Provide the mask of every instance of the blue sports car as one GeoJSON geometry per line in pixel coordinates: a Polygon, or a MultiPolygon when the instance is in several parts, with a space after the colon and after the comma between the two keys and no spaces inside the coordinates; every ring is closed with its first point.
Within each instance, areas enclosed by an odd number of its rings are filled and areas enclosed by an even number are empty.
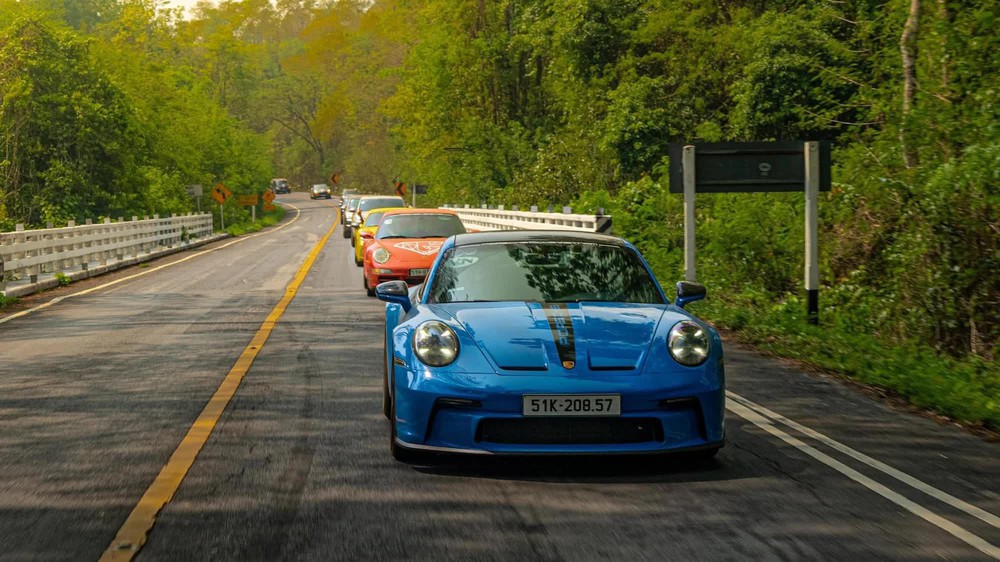
{"type": "Polygon", "coordinates": [[[386,304],[383,410],[390,421],[390,448],[395,459],[407,461],[428,452],[494,455],[649,453],[684,451],[709,459],[724,445],[724,381],[723,352],[718,333],[681,307],[705,296],[705,288],[695,283],[678,283],[677,298],[671,305],[639,252],[622,239],[606,235],[533,231],[508,231],[456,235],[445,242],[424,283],[411,289],[402,280],[378,284],[376,293],[386,304]]]}

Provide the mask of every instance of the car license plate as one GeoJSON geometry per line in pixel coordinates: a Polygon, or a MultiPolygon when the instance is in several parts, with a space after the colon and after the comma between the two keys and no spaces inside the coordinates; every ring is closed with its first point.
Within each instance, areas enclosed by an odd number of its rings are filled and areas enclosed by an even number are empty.
{"type": "Polygon", "coordinates": [[[621,412],[620,395],[523,395],[523,416],[619,416],[621,412]]]}
{"type": "Polygon", "coordinates": [[[426,276],[428,272],[428,269],[424,268],[420,269],[410,269],[410,275],[411,277],[422,276],[426,276]]]}

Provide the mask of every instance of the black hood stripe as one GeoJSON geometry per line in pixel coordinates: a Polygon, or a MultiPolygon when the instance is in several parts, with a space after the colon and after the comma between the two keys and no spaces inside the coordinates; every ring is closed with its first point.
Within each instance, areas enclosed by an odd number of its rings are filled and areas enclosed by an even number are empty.
{"type": "Polygon", "coordinates": [[[574,332],[571,318],[567,305],[560,303],[540,303],[549,323],[560,361],[565,368],[567,362],[576,364],[576,352],[574,332]]]}

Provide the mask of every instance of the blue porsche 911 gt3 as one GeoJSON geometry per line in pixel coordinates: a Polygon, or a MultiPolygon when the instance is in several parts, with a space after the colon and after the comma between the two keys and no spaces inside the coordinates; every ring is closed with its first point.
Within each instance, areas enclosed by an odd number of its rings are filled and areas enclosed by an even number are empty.
{"type": "Polygon", "coordinates": [[[709,458],[724,444],[724,381],[723,352],[718,333],[681,307],[706,295],[702,285],[678,282],[677,299],[671,304],[637,250],[622,239],[604,235],[563,232],[518,231],[461,234],[445,241],[424,283],[411,289],[401,280],[379,284],[375,292],[386,304],[383,410],[390,421],[390,447],[395,458],[406,461],[426,452],[496,455],[642,453],[682,451],[709,458]]]}

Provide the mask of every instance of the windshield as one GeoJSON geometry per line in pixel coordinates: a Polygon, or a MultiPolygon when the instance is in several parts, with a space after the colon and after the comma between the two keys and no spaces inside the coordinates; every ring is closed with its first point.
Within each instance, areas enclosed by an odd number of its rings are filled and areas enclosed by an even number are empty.
{"type": "Polygon", "coordinates": [[[318,191],[324,191],[328,190],[328,186],[321,184],[314,184],[312,189],[318,191]]]}
{"type": "Polygon", "coordinates": [[[376,239],[397,238],[446,238],[453,235],[466,233],[466,229],[459,218],[455,215],[442,213],[415,214],[393,215],[384,219],[380,224],[376,239]]]}
{"type": "Polygon", "coordinates": [[[359,190],[353,189],[344,189],[342,193],[342,198],[346,198],[351,195],[357,194],[359,190]]]}
{"type": "Polygon", "coordinates": [[[385,212],[371,212],[366,219],[364,226],[369,227],[378,225],[381,219],[385,212]]]}
{"type": "Polygon", "coordinates": [[[286,180],[276,180],[276,185],[280,187],[284,187],[288,186],[288,181],[286,180]]]}
{"type": "Polygon", "coordinates": [[[398,197],[386,197],[382,198],[365,198],[360,201],[360,211],[366,211],[373,209],[383,207],[403,207],[404,203],[402,199],[398,197]]]}
{"type": "Polygon", "coordinates": [[[348,200],[348,209],[352,211],[356,209],[358,205],[360,198],[353,197],[348,200]]]}
{"type": "Polygon", "coordinates": [[[438,303],[480,301],[520,301],[565,302],[596,301],[664,304],[663,299],[652,278],[635,252],[625,247],[584,243],[531,242],[484,244],[453,248],[442,259],[435,276],[429,302],[438,303]]]}

